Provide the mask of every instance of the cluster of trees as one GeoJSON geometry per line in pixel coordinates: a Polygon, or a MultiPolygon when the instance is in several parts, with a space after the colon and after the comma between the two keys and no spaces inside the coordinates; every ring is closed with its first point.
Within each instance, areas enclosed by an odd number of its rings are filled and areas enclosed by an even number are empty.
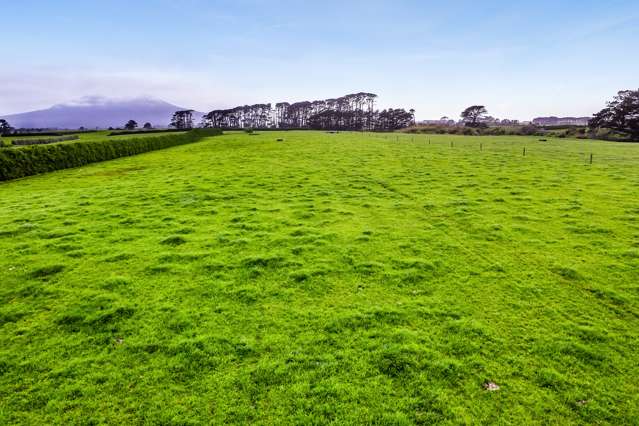
{"type": "Polygon", "coordinates": [[[173,114],[170,125],[172,127],[182,130],[193,129],[193,120],[192,116],[193,110],[183,110],[181,111],[177,111],[173,114]]]}
{"type": "Polygon", "coordinates": [[[389,130],[396,130],[408,127],[415,124],[414,109],[407,111],[403,109],[387,109],[375,113],[373,123],[372,130],[384,131],[389,130]]]}
{"type": "Polygon", "coordinates": [[[0,119],[0,136],[2,136],[10,134],[13,130],[13,129],[8,122],[4,119],[0,119]]]}
{"type": "Polygon", "coordinates": [[[488,113],[486,108],[482,105],[474,105],[467,108],[461,113],[461,117],[466,127],[488,127],[483,120],[488,113]]]}
{"type": "MultiPolygon", "coordinates": [[[[124,129],[129,131],[134,130],[138,127],[138,123],[134,120],[130,120],[124,125],[124,129]]],[[[153,128],[151,123],[147,122],[143,125],[143,129],[148,130],[152,129],[153,128]]]]}
{"type": "Polygon", "coordinates": [[[284,102],[276,103],[274,109],[271,104],[260,104],[241,106],[229,109],[213,110],[204,116],[202,122],[203,127],[238,129],[251,128],[308,129],[325,130],[394,130],[406,127],[414,123],[414,110],[394,109],[379,111],[374,109],[377,94],[360,92],[333,99],[313,101],[305,101],[293,103],[284,102]]]}
{"type": "MultiPolygon", "coordinates": [[[[596,131],[603,130],[617,132],[620,136],[630,140],[639,141],[639,90],[626,90],[619,91],[612,101],[608,102],[606,107],[594,115],[592,119],[589,121],[588,126],[592,135],[600,135],[596,131]]],[[[465,109],[461,114],[462,119],[466,127],[479,128],[486,127],[487,113],[485,106],[481,105],[474,105],[465,109]]]]}
{"type": "Polygon", "coordinates": [[[484,105],[474,105],[465,109],[461,114],[462,121],[465,127],[480,128],[486,128],[490,126],[508,126],[519,125],[519,120],[501,119],[486,115],[489,113],[484,105]]]}
{"type": "MultiPolygon", "coordinates": [[[[576,137],[583,137],[587,136],[606,139],[639,141],[639,90],[625,90],[618,92],[612,101],[608,102],[607,106],[593,116],[588,123],[588,129],[583,128],[576,132],[576,137]]],[[[485,106],[481,105],[474,105],[465,109],[460,115],[466,127],[473,128],[478,130],[485,129],[489,120],[485,106]]],[[[523,126],[524,134],[537,134],[536,126],[523,126]]],[[[503,120],[500,124],[504,124],[503,120]]]]}
{"type": "Polygon", "coordinates": [[[626,90],[620,92],[608,103],[606,107],[596,114],[589,122],[590,129],[610,129],[629,136],[632,140],[639,141],[639,90],[626,90]]]}
{"type": "Polygon", "coordinates": [[[214,110],[205,115],[202,120],[203,127],[216,128],[264,128],[271,127],[271,103],[267,104],[260,104],[241,106],[229,109],[214,110]]]}

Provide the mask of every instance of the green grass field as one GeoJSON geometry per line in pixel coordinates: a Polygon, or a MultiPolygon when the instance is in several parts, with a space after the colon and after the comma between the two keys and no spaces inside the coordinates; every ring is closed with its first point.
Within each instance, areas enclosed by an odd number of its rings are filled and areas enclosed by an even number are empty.
{"type": "Polygon", "coordinates": [[[638,424],[639,414],[639,145],[557,139],[539,143],[536,138],[336,134],[313,132],[266,132],[253,136],[236,132],[179,147],[0,184],[0,338],[0,424],[198,424],[220,423],[258,424],[638,424]],[[501,388],[495,392],[483,389],[489,380],[501,388]]]}
{"type": "MultiPolygon", "coordinates": [[[[72,143],[80,141],[92,141],[108,139],[127,139],[151,136],[158,136],[163,133],[158,133],[146,135],[141,132],[140,134],[119,135],[113,136],[107,136],[113,131],[106,131],[88,132],[84,133],[80,132],[75,133],[71,132],[63,131],[61,135],[77,135],[80,139],[74,140],[55,143],[72,143]]],[[[25,140],[30,139],[41,139],[56,138],[56,136],[14,136],[9,135],[0,137],[0,145],[11,146],[12,140],[19,139],[25,140]]]]}

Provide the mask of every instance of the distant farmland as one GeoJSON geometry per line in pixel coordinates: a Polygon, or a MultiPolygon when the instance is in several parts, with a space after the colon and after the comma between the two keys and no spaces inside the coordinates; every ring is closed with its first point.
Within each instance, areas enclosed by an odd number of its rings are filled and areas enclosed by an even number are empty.
{"type": "Polygon", "coordinates": [[[0,184],[0,238],[2,282],[0,286],[0,424],[150,423],[155,424],[225,423],[372,424],[459,423],[634,424],[639,415],[639,145],[581,140],[516,137],[300,132],[263,132],[252,136],[237,132],[173,148],[0,184]]]}

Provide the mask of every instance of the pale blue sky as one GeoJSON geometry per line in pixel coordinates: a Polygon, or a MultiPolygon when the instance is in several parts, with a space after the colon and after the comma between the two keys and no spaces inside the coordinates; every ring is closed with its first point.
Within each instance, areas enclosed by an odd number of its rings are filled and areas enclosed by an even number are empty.
{"type": "Polygon", "coordinates": [[[353,1],[345,0],[299,1],[225,0],[85,1],[69,0],[45,1],[24,0],[2,4],[0,84],[0,115],[36,109],[90,95],[119,97],[152,96],[183,106],[204,110],[250,103],[322,99],[364,90],[379,94],[379,106],[414,107],[419,118],[457,117],[463,108],[474,103],[485,104],[492,116],[526,119],[539,115],[591,115],[620,89],[639,88],[639,0],[472,1],[353,1]]]}

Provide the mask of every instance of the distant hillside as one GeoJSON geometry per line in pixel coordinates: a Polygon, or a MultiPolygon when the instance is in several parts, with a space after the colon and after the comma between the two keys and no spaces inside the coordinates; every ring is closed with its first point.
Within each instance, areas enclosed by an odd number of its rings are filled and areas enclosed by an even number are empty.
{"type": "MultiPolygon", "coordinates": [[[[40,128],[63,129],[75,129],[82,127],[89,129],[95,128],[122,127],[128,120],[133,119],[141,126],[146,122],[150,122],[154,127],[166,127],[170,122],[172,114],[178,110],[186,109],[161,100],[149,98],[138,98],[122,100],[91,96],[83,98],[77,101],[65,104],[59,104],[47,109],[3,116],[14,128],[40,128]]],[[[198,112],[193,113],[195,123],[199,122],[203,114],[198,112]]]]}

